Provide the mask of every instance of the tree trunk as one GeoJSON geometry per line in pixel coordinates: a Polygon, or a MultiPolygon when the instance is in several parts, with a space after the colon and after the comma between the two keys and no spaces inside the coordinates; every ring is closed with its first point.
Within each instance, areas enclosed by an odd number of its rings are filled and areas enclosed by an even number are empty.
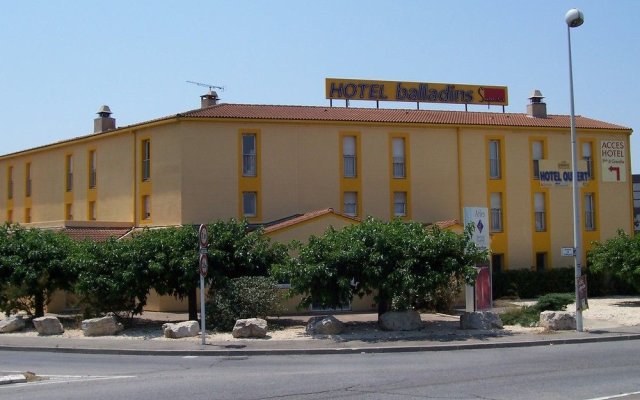
{"type": "Polygon", "coordinates": [[[390,310],[390,302],[387,296],[381,295],[379,295],[378,306],[378,318],[383,314],[390,310]]]}
{"type": "Polygon", "coordinates": [[[35,294],[34,299],[35,315],[34,313],[35,318],[42,317],[44,316],[44,294],[41,292],[39,292],[35,294]]]}
{"type": "Polygon", "coordinates": [[[197,306],[197,298],[196,289],[194,288],[189,291],[188,296],[188,306],[189,320],[200,320],[198,319],[197,306]]]}

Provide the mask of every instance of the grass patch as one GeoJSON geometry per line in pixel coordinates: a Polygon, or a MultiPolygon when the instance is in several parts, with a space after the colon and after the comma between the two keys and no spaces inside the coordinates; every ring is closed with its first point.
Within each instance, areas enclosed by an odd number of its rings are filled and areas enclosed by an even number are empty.
{"type": "Polygon", "coordinates": [[[509,309],[500,315],[503,324],[508,325],[520,325],[524,327],[535,327],[539,325],[540,313],[543,311],[562,311],[566,309],[567,305],[575,302],[575,296],[570,293],[552,293],[540,297],[537,301],[535,305],[509,309]]]}

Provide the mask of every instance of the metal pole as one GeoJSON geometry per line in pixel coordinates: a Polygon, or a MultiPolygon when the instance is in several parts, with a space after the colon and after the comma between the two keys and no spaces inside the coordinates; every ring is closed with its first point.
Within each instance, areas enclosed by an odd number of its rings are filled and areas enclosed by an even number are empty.
{"type": "Polygon", "coordinates": [[[582,249],[582,236],[580,220],[580,193],[578,180],[576,126],[575,121],[574,98],[572,63],[571,38],[570,33],[571,27],[567,25],[568,39],[569,65],[570,97],[570,121],[572,153],[572,165],[573,213],[574,235],[574,255],[575,277],[576,315],[576,329],[579,333],[583,331],[583,322],[581,306],[581,300],[579,296],[579,279],[581,275],[582,249]]]}
{"type": "Polygon", "coordinates": [[[205,298],[204,293],[205,287],[204,280],[204,276],[200,273],[200,300],[201,322],[201,341],[204,347],[206,339],[205,320],[205,298]]]}

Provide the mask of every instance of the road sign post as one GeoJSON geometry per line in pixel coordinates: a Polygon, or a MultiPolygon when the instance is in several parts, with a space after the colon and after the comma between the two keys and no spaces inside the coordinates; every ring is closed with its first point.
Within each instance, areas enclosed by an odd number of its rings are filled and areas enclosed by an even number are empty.
{"type": "Polygon", "coordinates": [[[205,299],[204,295],[205,289],[204,279],[208,271],[208,258],[207,254],[208,238],[208,233],[205,224],[200,225],[198,234],[199,238],[199,260],[200,290],[200,306],[201,328],[201,340],[203,347],[206,343],[205,314],[205,299]]]}

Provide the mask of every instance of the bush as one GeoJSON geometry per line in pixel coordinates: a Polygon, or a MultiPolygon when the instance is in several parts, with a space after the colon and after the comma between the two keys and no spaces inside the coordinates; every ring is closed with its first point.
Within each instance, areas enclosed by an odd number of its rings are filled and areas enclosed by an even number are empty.
{"type": "Polygon", "coordinates": [[[575,301],[575,296],[571,293],[551,293],[540,297],[534,305],[510,309],[500,315],[503,324],[508,325],[520,325],[524,327],[531,327],[538,326],[541,311],[560,311],[565,310],[567,306],[575,301]]]}
{"type": "Polygon", "coordinates": [[[561,311],[565,310],[567,306],[575,301],[575,295],[571,293],[551,293],[540,297],[534,307],[540,312],[547,311],[561,311]]]}
{"type": "Polygon", "coordinates": [[[237,319],[256,318],[265,318],[270,315],[278,314],[278,291],[275,280],[269,277],[247,276],[229,280],[224,287],[210,289],[209,296],[205,311],[207,328],[222,331],[231,331],[237,319]]]}

